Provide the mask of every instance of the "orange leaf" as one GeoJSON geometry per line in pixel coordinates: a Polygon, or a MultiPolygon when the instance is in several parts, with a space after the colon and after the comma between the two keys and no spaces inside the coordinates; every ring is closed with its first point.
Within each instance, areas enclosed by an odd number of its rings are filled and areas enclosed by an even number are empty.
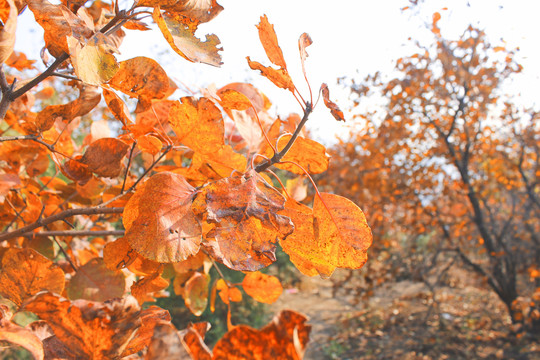
{"type": "Polygon", "coordinates": [[[159,7],[156,7],[153,12],[153,19],[157,24],[163,35],[173,50],[187,60],[193,62],[206,64],[218,67],[222,65],[221,57],[218,51],[222,50],[219,39],[215,34],[207,35],[203,42],[194,35],[198,24],[191,21],[191,18],[182,16],[175,16],[170,13],[166,13],[162,14],[159,7]]]}
{"type": "Polygon", "coordinates": [[[82,300],[70,301],[57,295],[49,293],[40,293],[26,303],[24,310],[33,312],[49,324],[60,342],[69,350],[70,355],[77,359],[110,359],[119,357],[125,347],[141,324],[139,317],[140,309],[135,299],[130,296],[120,299],[113,299],[104,303],[82,300]]]}
{"type": "Polygon", "coordinates": [[[224,145],[224,125],[222,116],[220,111],[209,99],[205,98],[196,99],[192,97],[182,97],[181,102],[176,102],[171,108],[169,114],[169,122],[172,126],[180,142],[197,152],[205,154],[219,151],[224,145]]]}
{"type": "Polygon", "coordinates": [[[294,93],[294,85],[291,78],[286,69],[276,69],[269,67],[263,66],[260,62],[252,61],[248,55],[247,59],[249,67],[254,70],[259,70],[263,76],[264,76],[272,82],[277,86],[281,88],[289,90],[294,93]]]}
{"type": "Polygon", "coordinates": [[[124,274],[121,272],[108,269],[102,258],[93,258],[83,266],[78,268],[77,272],[70,280],[66,289],[67,295],[71,300],[82,299],[97,301],[105,301],[114,298],[121,298],[124,293],[126,284],[124,274]]]}
{"type": "Polygon", "coordinates": [[[126,229],[126,238],[133,249],[150,260],[161,262],[176,262],[185,260],[189,256],[198,253],[201,239],[201,231],[200,226],[191,209],[191,202],[196,190],[184,180],[182,176],[164,171],[153,176],[140,187],[126,204],[123,215],[123,222],[126,229]]]}
{"type": "Polygon", "coordinates": [[[336,104],[329,99],[329,90],[327,85],[323,83],[321,86],[321,91],[322,93],[325,106],[329,109],[336,120],[341,121],[345,121],[343,114],[343,113],[336,104]]]}
{"type": "Polygon", "coordinates": [[[141,321],[142,325],[137,331],[134,338],[130,340],[130,341],[126,348],[121,355],[122,358],[140,351],[144,349],[149,344],[154,332],[154,329],[159,323],[170,322],[171,317],[169,312],[156,306],[150,306],[150,307],[142,311],[139,317],[141,321]]]}
{"type": "Polygon", "coordinates": [[[135,283],[131,287],[131,293],[137,300],[141,305],[145,302],[151,302],[156,301],[151,294],[166,289],[169,285],[168,281],[160,276],[163,270],[162,266],[158,271],[148,276],[146,276],[135,283]]]}
{"type": "Polygon", "coordinates": [[[283,288],[278,278],[276,277],[258,272],[247,273],[243,280],[242,285],[247,294],[259,302],[270,304],[274,302],[279,298],[283,291],[283,288]]]}
{"type": "Polygon", "coordinates": [[[242,325],[235,327],[224,335],[215,346],[213,350],[213,360],[242,359],[281,359],[298,360],[302,359],[311,329],[311,325],[306,325],[307,318],[300,314],[289,310],[284,310],[267,325],[260,330],[256,330],[250,327],[242,325]]]}
{"type": "Polygon", "coordinates": [[[81,160],[81,163],[86,164],[91,171],[102,177],[117,177],[122,171],[121,161],[127,153],[129,146],[120,140],[113,138],[102,138],[92,143],[85,152],[81,160]]]}
{"type": "Polygon", "coordinates": [[[141,151],[148,153],[154,156],[158,154],[161,150],[163,146],[163,144],[160,139],[152,135],[146,134],[143,135],[137,138],[137,145],[141,151]]]}
{"type": "Polygon", "coordinates": [[[221,299],[225,304],[229,304],[231,302],[238,302],[242,301],[242,294],[239,289],[235,286],[229,287],[223,279],[219,279],[216,283],[216,288],[219,292],[219,295],[221,299]]]}
{"type": "Polygon", "coordinates": [[[266,14],[260,18],[260,22],[257,26],[260,40],[269,59],[273,64],[283,69],[286,69],[286,63],[281,49],[279,46],[278,41],[273,25],[269,23],[266,14]]]}
{"type": "Polygon", "coordinates": [[[218,96],[222,99],[220,103],[224,108],[229,109],[242,111],[252,107],[250,100],[243,94],[235,90],[231,89],[227,89],[221,90],[221,88],[218,92],[218,96]]]}
{"type": "Polygon", "coordinates": [[[12,54],[15,42],[15,35],[17,24],[18,10],[13,0],[6,0],[3,5],[5,7],[9,7],[9,15],[6,20],[2,19],[3,24],[0,28],[0,64],[3,64],[10,56],[12,54]]]}
{"type": "Polygon", "coordinates": [[[170,323],[159,322],[154,328],[153,335],[149,344],[145,359],[148,360],[177,359],[192,359],[185,346],[180,339],[180,335],[174,326],[170,323]]]}
{"type": "MultiPolygon", "coordinates": [[[[312,174],[318,174],[328,170],[329,159],[324,146],[313,140],[298,136],[295,142],[283,158],[282,161],[291,161],[298,164],[312,174]]],[[[281,169],[287,170],[293,173],[301,175],[305,172],[296,165],[284,163],[286,164],[276,164],[275,166],[281,169]]],[[[278,145],[278,151],[281,151],[292,137],[292,135],[286,135],[279,138],[278,145]]],[[[268,147],[264,155],[270,158],[273,154],[272,150],[268,147]]]]}
{"type": "Polygon", "coordinates": [[[208,294],[209,290],[208,287],[210,280],[210,276],[206,274],[198,272],[195,272],[191,277],[186,283],[184,287],[184,297],[185,303],[189,310],[196,316],[201,316],[207,306],[208,300],[208,294]]]}
{"type": "Polygon", "coordinates": [[[65,122],[69,122],[78,116],[82,116],[90,112],[101,101],[101,94],[96,91],[94,87],[85,87],[81,92],[79,98],[66,104],[58,105],[51,105],[46,107],[38,113],[33,124],[36,128],[38,132],[43,132],[50,129],[58,117],[65,122]]]}
{"type": "Polygon", "coordinates": [[[218,151],[213,153],[204,154],[194,153],[190,170],[195,170],[205,174],[209,178],[216,178],[215,173],[217,178],[221,178],[230,176],[232,172],[237,171],[241,172],[245,171],[247,164],[247,160],[245,156],[234,151],[229,145],[226,145],[218,151]]]}
{"type": "Polygon", "coordinates": [[[60,168],[63,174],[69,179],[74,180],[83,185],[89,181],[92,177],[92,172],[88,169],[88,165],[84,164],[79,160],[83,157],[79,155],[65,162],[60,168]]]}
{"type": "Polygon", "coordinates": [[[37,61],[33,60],[28,60],[26,55],[24,53],[16,51],[13,51],[8,59],[5,60],[5,64],[8,66],[12,67],[20,71],[22,71],[26,69],[35,69],[34,65],[33,64],[37,61]]]}
{"type": "Polygon", "coordinates": [[[118,95],[113,91],[108,90],[104,88],[103,91],[103,97],[109,109],[116,119],[120,121],[126,127],[133,122],[128,109],[126,105],[118,95]]]}
{"type": "Polygon", "coordinates": [[[187,347],[192,358],[198,360],[212,360],[212,353],[211,351],[204,342],[204,337],[206,333],[210,328],[210,324],[206,322],[200,322],[193,324],[189,323],[188,327],[180,332],[180,336],[182,339],[183,344],[187,347]]]}
{"type": "Polygon", "coordinates": [[[19,306],[28,298],[42,290],[46,290],[58,293],[63,291],[65,282],[64,277],[64,272],[56,265],[53,262],[31,249],[10,249],[4,255],[2,259],[2,271],[0,274],[0,294],[4,297],[10,300],[19,306]]]}

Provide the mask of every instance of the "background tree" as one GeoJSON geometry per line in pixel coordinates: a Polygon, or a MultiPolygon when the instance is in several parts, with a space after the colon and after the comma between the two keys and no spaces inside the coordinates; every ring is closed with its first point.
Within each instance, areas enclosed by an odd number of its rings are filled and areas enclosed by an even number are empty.
{"type": "MultiPolygon", "coordinates": [[[[324,146],[306,137],[302,130],[314,108],[312,90],[303,98],[291,78],[275,33],[265,15],[258,25],[259,37],[273,68],[248,59],[248,65],[279,87],[291,92],[302,110],[302,116],[292,115],[283,121],[270,113],[271,101],[250,83],[234,83],[178,99],[177,87],[157,61],[141,56],[119,62],[114,58],[125,35],[123,28],[148,32],[150,22],[154,22],[173,50],[185,60],[215,66],[221,66],[220,41],[214,33],[201,40],[194,35],[199,25],[213,19],[224,9],[215,1],[138,0],[133,2],[67,1],[55,5],[43,0],[0,1],[0,90],[0,133],[0,261],[0,340],[23,346],[37,359],[49,358],[84,359],[137,358],[228,359],[232,356],[244,357],[301,359],[311,330],[304,315],[285,310],[261,330],[231,324],[231,302],[240,302],[243,293],[262,303],[273,303],[283,290],[277,277],[258,272],[275,262],[279,243],[300,271],[309,275],[330,276],[336,268],[361,268],[367,260],[367,250],[371,243],[371,231],[360,208],[341,196],[317,191],[312,208],[298,202],[286,192],[280,178],[270,168],[274,166],[295,175],[324,172],[329,164],[324,146]],[[229,307],[227,332],[211,352],[203,341],[208,323],[191,324],[180,332],[172,325],[169,311],[144,304],[167,295],[167,289],[184,298],[185,306],[197,317],[210,305],[212,311],[218,298],[229,307]],[[21,11],[31,11],[44,32],[43,72],[25,54],[13,52],[17,19],[21,11]],[[41,319],[23,328],[12,314],[29,311],[41,319]],[[224,266],[243,275],[240,283],[234,283],[220,270],[224,266]]],[[[331,100],[325,83],[319,92],[336,120],[344,120],[341,112],[331,100]]],[[[303,70],[311,38],[303,33],[298,43],[303,70]]]]}
{"type": "Polygon", "coordinates": [[[536,286],[528,279],[531,273],[538,280],[540,215],[538,206],[539,144],[538,114],[531,110],[518,108],[503,92],[503,82],[522,69],[514,60],[514,53],[501,46],[492,47],[481,30],[469,27],[457,41],[443,38],[437,25],[440,15],[435,12],[432,30],[436,43],[427,47],[417,44],[417,52],[397,61],[395,74],[388,78],[378,74],[359,82],[352,79],[351,90],[358,109],[377,107],[363,104],[380,95],[384,104],[378,109],[371,111],[357,110],[359,120],[350,137],[332,149],[333,162],[326,180],[328,185],[363,205],[372,221],[377,247],[388,250],[396,239],[406,238],[412,241],[421,236],[429,238],[432,254],[431,262],[442,261],[452,264],[458,260],[469,269],[480,276],[505,304],[514,322],[538,323],[540,312],[532,306],[520,306],[520,296],[530,296],[536,286]]]}

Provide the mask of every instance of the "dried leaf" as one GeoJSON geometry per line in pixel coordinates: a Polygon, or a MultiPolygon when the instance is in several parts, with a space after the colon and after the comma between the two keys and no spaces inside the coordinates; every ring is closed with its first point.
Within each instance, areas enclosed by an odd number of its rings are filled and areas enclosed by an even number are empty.
{"type": "Polygon", "coordinates": [[[182,342],[177,331],[171,323],[158,323],[154,328],[154,333],[149,344],[145,359],[148,360],[177,359],[192,359],[182,342]]]}
{"type": "Polygon", "coordinates": [[[133,122],[131,118],[130,113],[126,105],[118,95],[113,91],[108,90],[104,88],[103,91],[103,96],[106,103],[113,116],[118,120],[126,127],[133,122]]]}
{"type": "Polygon", "coordinates": [[[15,42],[15,36],[17,25],[18,11],[16,6],[13,0],[7,0],[1,5],[4,7],[9,7],[9,15],[6,20],[2,19],[3,24],[0,24],[0,64],[3,64],[10,56],[12,54],[15,42]]]}
{"type": "Polygon", "coordinates": [[[336,104],[329,99],[329,90],[327,85],[323,83],[321,86],[321,91],[323,96],[323,100],[325,105],[331,112],[335,119],[339,121],[345,121],[343,113],[336,104]]]}
{"type": "Polygon", "coordinates": [[[180,336],[185,346],[187,347],[192,358],[198,360],[212,360],[212,353],[211,351],[204,342],[204,337],[206,333],[210,328],[210,324],[207,322],[200,322],[193,324],[189,323],[188,327],[180,332],[180,336]]]}
{"type": "Polygon", "coordinates": [[[220,103],[223,108],[233,110],[237,110],[241,111],[246,109],[251,108],[252,105],[249,99],[243,94],[235,90],[231,89],[223,89],[225,90],[220,89],[217,94],[221,99],[220,103]]]}
{"type": "Polygon", "coordinates": [[[92,173],[89,169],[87,165],[81,162],[82,156],[77,156],[72,159],[67,160],[60,168],[62,172],[66,177],[70,179],[78,182],[83,185],[87,183],[92,177],[92,173]]]}
{"type": "Polygon", "coordinates": [[[181,102],[176,102],[171,108],[169,114],[169,122],[172,126],[180,142],[197,152],[204,154],[213,153],[219,151],[224,145],[224,125],[222,116],[220,111],[209,99],[205,98],[196,99],[192,97],[182,97],[181,102]]]}
{"type": "Polygon", "coordinates": [[[306,49],[309,45],[310,46],[313,42],[311,38],[307,33],[304,33],[300,36],[299,41],[299,49],[301,61],[302,68],[304,76],[305,77],[307,78],[307,76],[305,68],[305,63],[306,59],[308,56],[306,49]]]}
{"type": "Polygon", "coordinates": [[[114,298],[121,298],[124,293],[126,284],[124,274],[119,271],[114,271],[109,269],[101,258],[93,258],[85,264],[77,269],[77,271],[68,284],[66,290],[68,297],[72,300],[83,299],[102,302],[114,298]]]}
{"type": "Polygon", "coordinates": [[[289,90],[294,93],[294,85],[290,76],[286,69],[276,69],[269,67],[263,66],[260,62],[252,61],[248,55],[247,59],[249,67],[254,70],[259,70],[263,76],[267,78],[278,87],[289,90]]]}
{"type": "Polygon", "coordinates": [[[142,325],[137,331],[135,337],[131,340],[122,354],[122,358],[142,350],[147,346],[148,346],[154,333],[154,328],[159,324],[169,322],[171,321],[171,317],[168,311],[155,306],[151,306],[141,312],[139,319],[140,318],[142,325]]]}
{"type": "Polygon", "coordinates": [[[4,255],[2,259],[2,271],[0,274],[0,294],[4,297],[10,300],[19,306],[28,298],[42,290],[46,290],[58,293],[62,292],[64,288],[64,272],[56,265],[51,261],[32,249],[10,249],[4,255]]]}
{"type": "Polygon", "coordinates": [[[208,300],[208,294],[209,290],[208,288],[210,281],[210,276],[206,274],[198,272],[195,272],[191,277],[186,283],[184,287],[184,300],[186,305],[191,312],[196,316],[201,316],[207,306],[208,300]]]}
{"type": "Polygon", "coordinates": [[[281,283],[277,277],[261,273],[260,271],[249,273],[244,277],[242,284],[243,288],[247,294],[259,302],[270,304],[274,302],[279,298],[283,291],[281,283]]]}
{"type": "Polygon", "coordinates": [[[22,327],[10,321],[11,316],[7,313],[7,306],[0,304],[0,342],[6,342],[24,347],[25,349],[29,351],[36,360],[40,360],[44,359],[44,354],[43,345],[40,339],[30,330],[22,327]]]}
{"type": "Polygon", "coordinates": [[[236,326],[222,337],[215,346],[213,350],[213,360],[244,359],[256,359],[265,360],[282,359],[299,360],[303,358],[303,354],[309,338],[311,326],[306,324],[307,318],[300,314],[289,310],[284,310],[270,323],[260,330],[256,330],[250,327],[242,325],[236,326]]]}
{"type": "MultiPolygon", "coordinates": [[[[289,161],[297,163],[305,169],[311,174],[318,174],[328,170],[329,159],[324,146],[314,140],[298,137],[293,145],[282,159],[282,161],[289,161]]],[[[304,174],[304,170],[293,164],[286,164],[275,164],[275,166],[281,169],[287,170],[293,173],[300,175],[304,174]]],[[[286,135],[279,138],[278,145],[278,151],[281,151],[291,139],[292,135],[286,135]]],[[[273,155],[273,151],[268,147],[264,155],[270,159],[273,155]]]]}
{"type": "Polygon", "coordinates": [[[259,33],[259,37],[261,42],[270,61],[275,65],[283,69],[286,69],[286,63],[281,49],[279,46],[278,41],[273,25],[269,23],[266,14],[260,18],[260,22],[257,26],[259,33]]]}
{"type": "Polygon", "coordinates": [[[133,296],[134,296],[141,305],[145,302],[154,302],[155,298],[151,294],[158,292],[165,289],[169,286],[169,282],[160,276],[164,268],[160,267],[160,269],[154,273],[139,280],[131,286],[131,292],[133,296]]]}
{"type": "Polygon", "coordinates": [[[125,237],[121,237],[114,241],[106,244],[103,250],[103,259],[106,266],[111,270],[120,270],[128,266],[135,260],[138,255],[131,247],[125,237]]]}
{"type": "Polygon", "coordinates": [[[129,146],[120,140],[113,138],[102,138],[92,143],[85,152],[81,160],[82,163],[87,165],[89,170],[102,177],[117,177],[122,171],[121,161],[127,153],[129,146]]]}
{"type": "Polygon", "coordinates": [[[124,209],[123,220],[127,239],[132,248],[142,255],[149,259],[160,262],[176,262],[185,260],[189,256],[198,253],[201,239],[201,231],[200,226],[191,209],[191,202],[196,190],[184,180],[182,176],[164,171],[153,176],[140,187],[131,198],[124,209]]]}
{"type": "Polygon", "coordinates": [[[207,35],[203,42],[194,35],[198,24],[191,21],[190,17],[176,16],[170,13],[166,13],[162,14],[159,7],[155,7],[153,14],[153,19],[157,24],[163,35],[173,50],[187,60],[198,63],[203,63],[218,67],[222,65],[221,57],[218,51],[222,50],[219,39],[215,34],[207,35]]]}
{"type": "Polygon", "coordinates": [[[229,287],[227,283],[223,279],[219,279],[216,283],[215,287],[218,292],[219,290],[219,295],[221,299],[225,304],[229,304],[231,302],[238,302],[242,301],[242,294],[240,290],[235,286],[229,287]]]}
{"type": "Polygon", "coordinates": [[[121,354],[136,331],[141,326],[140,309],[135,299],[130,296],[120,299],[113,299],[104,303],[84,300],[77,300],[72,302],[60,296],[49,293],[40,293],[26,303],[24,310],[33,312],[49,324],[60,342],[66,347],[74,358],[81,359],[109,359],[116,358],[121,354]]]}

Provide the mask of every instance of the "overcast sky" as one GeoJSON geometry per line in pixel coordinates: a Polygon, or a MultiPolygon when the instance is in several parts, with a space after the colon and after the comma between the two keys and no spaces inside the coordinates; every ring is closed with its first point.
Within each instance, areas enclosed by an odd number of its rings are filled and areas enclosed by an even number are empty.
{"type": "MultiPolygon", "coordinates": [[[[501,44],[503,39],[509,47],[519,47],[518,59],[525,70],[511,85],[510,91],[521,94],[521,101],[528,105],[540,103],[540,23],[537,18],[540,13],[540,1],[532,0],[429,0],[422,4],[419,11],[400,10],[410,3],[406,0],[339,0],[335,1],[303,0],[217,0],[226,9],[209,23],[201,25],[197,34],[202,38],[207,33],[216,33],[223,44],[223,67],[217,68],[202,64],[191,64],[172,51],[158,31],[141,32],[129,31],[120,50],[122,54],[119,60],[143,55],[154,58],[164,67],[172,78],[194,89],[214,83],[219,87],[234,81],[250,81],[268,96],[275,105],[276,114],[285,116],[290,112],[300,112],[299,107],[289,92],[278,88],[248,68],[245,56],[270,66],[259,41],[256,26],[261,15],[266,14],[275,28],[290,71],[297,88],[307,97],[307,89],[301,73],[298,51],[298,38],[304,31],[310,35],[314,43],[308,49],[307,72],[313,90],[317,91],[322,81],[328,83],[332,98],[345,110],[350,106],[346,90],[336,85],[336,79],[343,76],[361,78],[376,71],[391,72],[396,59],[412,52],[409,36],[429,45],[433,38],[426,28],[434,11],[441,11],[442,19],[439,23],[443,36],[453,38],[459,36],[470,23],[485,30],[492,44],[501,44]]],[[[344,129],[320,103],[308,126],[330,140],[333,133],[343,133],[344,129]]],[[[28,44],[39,45],[28,35],[39,33],[40,29],[30,29],[32,14],[27,10],[19,24],[17,48],[28,52],[28,44]]],[[[28,54],[31,58],[38,58],[38,53],[28,54]]]]}

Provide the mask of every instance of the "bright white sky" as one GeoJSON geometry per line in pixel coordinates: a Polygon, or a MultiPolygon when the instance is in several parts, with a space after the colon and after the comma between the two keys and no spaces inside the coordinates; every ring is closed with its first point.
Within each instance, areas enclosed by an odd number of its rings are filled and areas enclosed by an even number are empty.
{"type": "MultiPolygon", "coordinates": [[[[540,12],[540,1],[532,0],[427,0],[420,7],[420,11],[400,11],[410,3],[406,0],[341,0],[335,1],[305,0],[217,0],[226,9],[209,23],[201,26],[197,35],[204,38],[205,33],[216,33],[223,44],[223,67],[217,68],[202,64],[191,64],[172,51],[158,30],[145,32],[129,31],[120,50],[122,59],[143,55],[156,59],[165,69],[171,77],[195,89],[215,83],[218,88],[232,81],[250,81],[268,96],[275,106],[276,114],[284,116],[291,112],[300,112],[300,108],[288,91],[279,89],[248,67],[245,57],[270,65],[259,42],[256,26],[261,15],[266,14],[274,26],[294,82],[304,96],[309,96],[301,72],[297,42],[301,33],[307,32],[315,43],[308,48],[307,70],[312,88],[316,93],[322,81],[328,83],[331,97],[344,111],[349,107],[348,92],[336,85],[336,78],[345,76],[359,79],[377,71],[390,73],[397,58],[411,54],[411,44],[408,38],[418,39],[426,45],[431,43],[432,37],[426,26],[431,20],[432,12],[441,11],[442,18],[439,24],[443,36],[456,39],[470,23],[484,29],[491,43],[498,45],[504,40],[508,47],[519,47],[518,60],[524,67],[524,72],[509,85],[509,92],[519,95],[523,104],[540,106],[540,21],[536,18],[540,12]]],[[[344,134],[346,130],[342,123],[335,122],[321,102],[308,123],[308,127],[325,140],[331,141],[335,134],[344,134]]],[[[35,43],[36,32],[40,34],[40,28],[32,30],[28,25],[33,16],[27,9],[23,15],[27,20],[19,23],[17,48],[25,51],[32,58],[37,58],[40,45],[35,43]],[[35,54],[28,53],[29,42],[36,47],[35,54]]]]}

